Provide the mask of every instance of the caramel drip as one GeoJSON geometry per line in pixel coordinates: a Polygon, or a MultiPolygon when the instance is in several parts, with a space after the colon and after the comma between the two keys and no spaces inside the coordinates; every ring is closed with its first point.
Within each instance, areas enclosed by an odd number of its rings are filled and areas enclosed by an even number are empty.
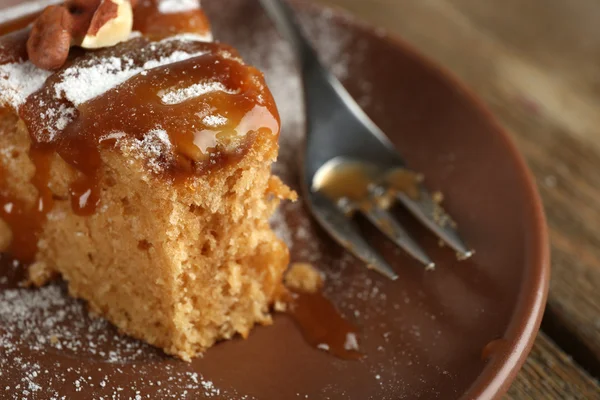
{"type": "MultiPolygon", "coordinates": [[[[148,35],[99,51],[87,52],[73,47],[67,65],[48,79],[42,89],[30,96],[17,112],[29,130],[32,142],[30,156],[36,167],[33,183],[39,192],[38,207],[34,209],[15,201],[1,181],[2,203],[12,203],[11,215],[5,212],[0,217],[7,220],[13,231],[12,255],[31,262],[46,213],[52,208],[52,193],[48,188],[51,157],[56,154],[81,174],[69,187],[72,209],[79,215],[93,215],[100,200],[102,153],[116,148],[115,132],[127,143],[141,143],[151,131],[159,130],[169,137],[170,148],[163,151],[155,162],[160,163],[162,176],[174,182],[183,182],[189,177],[209,172],[243,156],[258,134],[278,135],[279,117],[272,97],[260,72],[243,64],[234,50],[225,45],[185,40],[174,38],[159,42],[150,41],[182,32],[206,34],[209,28],[204,14],[199,10],[170,14],[159,14],[156,1],[141,1],[135,13],[136,28],[148,35]],[[107,61],[115,59],[134,72],[128,80],[89,100],[85,99],[74,104],[58,87],[82,69],[105,65],[107,61]],[[186,53],[192,58],[153,68],[147,65],[178,53],[186,53]],[[211,122],[204,117],[218,117],[218,124],[211,122]]],[[[28,31],[22,30],[1,37],[0,64],[27,60],[25,45],[28,31]]],[[[12,23],[13,28],[21,27],[22,23],[12,23]]]]}
{"type": "MultiPolygon", "coordinates": [[[[8,190],[7,175],[0,166],[0,218],[8,224],[13,236],[8,252],[16,259],[26,263],[34,262],[39,236],[53,203],[53,195],[49,187],[51,160],[55,153],[81,174],[69,187],[72,209],[79,215],[93,215],[100,200],[102,151],[109,151],[118,145],[112,134],[120,134],[119,140],[142,140],[150,131],[159,129],[168,136],[172,148],[160,156],[163,178],[178,182],[206,173],[242,156],[256,136],[262,134],[278,135],[279,129],[279,116],[273,99],[260,72],[241,63],[233,49],[220,44],[178,41],[150,42],[184,32],[204,35],[209,33],[209,24],[203,12],[198,10],[169,14],[160,14],[157,0],[141,0],[136,8],[134,29],[147,36],[107,49],[89,53],[73,48],[69,60],[62,70],[50,77],[42,89],[30,96],[18,111],[29,131],[32,141],[29,155],[36,169],[32,182],[38,192],[38,199],[30,205],[12,195],[8,190]],[[63,97],[57,96],[59,85],[65,81],[68,69],[92,67],[110,58],[117,58],[131,67],[141,68],[146,62],[171,55],[178,51],[198,55],[186,60],[147,70],[96,97],[77,105],[63,97]],[[218,85],[199,94],[187,96],[195,84],[218,85]],[[211,115],[219,117],[219,124],[209,123],[204,118],[211,115]],[[67,123],[59,122],[64,116],[56,110],[69,110],[67,123]],[[174,93],[173,99],[165,101],[170,93],[174,93]]],[[[320,293],[312,294],[293,294],[290,303],[290,312],[309,344],[343,359],[360,360],[357,329],[340,315],[332,303],[320,293]]],[[[0,65],[27,60],[25,43],[29,32],[25,27],[36,18],[34,14],[1,26],[0,65]]]]}
{"type": "Polygon", "coordinates": [[[44,219],[44,215],[39,209],[36,204],[31,205],[22,200],[17,198],[10,193],[6,180],[7,175],[0,164],[0,219],[6,223],[11,230],[12,234],[12,239],[7,249],[1,249],[5,250],[15,258],[27,263],[34,261],[34,257],[37,250],[38,234],[44,219]]]}
{"type": "Polygon", "coordinates": [[[80,58],[71,64],[72,68],[88,66],[110,57],[123,57],[126,53],[133,66],[140,66],[149,61],[148,52],[154,57],[180,51],[204,54],[187,60],[146,71],[131,78],[124,83],[77,107],[76,116],[61,132],[54,132],[59,114],[40,119],[40,113],[49,108],[56,109],[74,107],[63,98],[56,98],[57,87],[64,79],[64,70],[49,79],[44,88],[30,97],[19,112],[33,139],[33,148],[44,146],[56,152],[69,164],[82,173],[82,177],[72,184],[70,190],[72,207],[78,215],[89,215],[93,213],[99,200],[100,178],[98,174],[101,164],[100,147],[109,147],[115,141],[103,139],[116,132],[140,140],[150,131],[158,129],[166,132],[173,146],[173,154],[165,154],[163,164],[166,177],[178,179],[201,173],[220,164],[214,161],[229,149],[243,147],[242,139],[249,140],[248,132],[267,130],[260,124],[270,115],[274,122],[271,134],[277,134],[279,121],[274,101],[266,89],[259,72],[244,65],[231,55],[233,50],[221,45],[210,43],[169,41],[165,43],[153,43],[143,39],[138,39],[120,47],[80,58]],[[218,83],[223,90],[212,91],[172,104],[165,103],[161,98],[170,93],[184,92],[194,85],[203,83],[208,85],[218,83]],[[265,114],[254,126],[245,124],[243,132],[237,132],[242,120],[257,110],[265,114]],[[207,112],[216,113],[226,121],[217,128],[204,123],[202,118],[207,112]],[[215,146],[203,152],[196,143],[215,141],[215,146]]]}
{"type": "Polygon", "coordinates": [[[181,12],[165,14],[161,13],[158,8],[158,0],[140,0],[135,9],[133,30],[138,31],[146,36],[154,39],[158,39],[171,36],[178,33],[193,33],[201,35],[205,35],[210,33],[210,25],[206,16],[202,10],[198,9],[181,12]]]}
{"type": "Polygon", "coordinates": [[[362,357],[358,349],[358,338],[359,334],[357,328],[345,319],[341,315],[332,303],[321,293],[308,294],[304,293],[293,293],[289,313],[295,321],[307,342],[317,348],[326,351],[335,356],[343,359],[356,360],[362,357]]]}

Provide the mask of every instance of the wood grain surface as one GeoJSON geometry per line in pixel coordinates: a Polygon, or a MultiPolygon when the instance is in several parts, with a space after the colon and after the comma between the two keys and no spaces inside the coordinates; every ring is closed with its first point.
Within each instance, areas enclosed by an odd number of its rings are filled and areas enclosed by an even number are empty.
{"type": "Polygon", "coordinates": [[[525,368],[520,372],[505,399],[577,399],[586,400],[599,398],[598,392],[599,388],[597,382],[579,368],[574,365],[571,359],[552,342],[544,333],[540,333],[525,368]]]}
{"type": "Polygon", "coordinates": [[[548,217],[552,243],[552,276],[548,307],[542,328],[527,362],[507,395],[506,399],[600,399],[600,297],[600,203],[600,22],[600,0],[314,0],[322,3],[345,8],[365,20],[403,38],[429,57],[452,71],[480,95],[510,131],[537,179],[548,217]]]}
{"type": "Polygon", "coordinates": [[[529,359],[507,397],[511,399],[600,399],[600,386],[595,378],[600,377],[600,273],[600,26],[600,0],[317,0],[322,3],[346,8],[360,18],[400,36],[428,56],[456,74],[480,95],[509,130],[528,162],[537,180],[547,213],[552,243],[552,278],[548,306],[541,333],[529,359]]]}

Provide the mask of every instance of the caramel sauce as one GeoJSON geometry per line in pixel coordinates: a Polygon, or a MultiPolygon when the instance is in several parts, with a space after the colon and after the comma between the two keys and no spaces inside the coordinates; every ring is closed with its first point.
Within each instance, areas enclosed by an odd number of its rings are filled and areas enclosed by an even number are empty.
{"type": "Polygon", "coordinates": [[[345,198],[356,203],[360,203],[369,198],[369,185],[375,182],[375,170],[367,165],[357,162],[348,162],[334,168],[324,174],[318,184],[318,190],[330,199],[335,200],[345,198]]]}
{"type": "Polygon", "coordinates": [[[405,168],[396,168],[386,171],[380,171],[374,166],[362,162],[347,161],[337,164],[316,176],[314,188],[334,202],[344,199],[350,202],[352,210],[359,209],[367,210],[376,205],[383,208],[389,208],[394,202],[395,196],[399,193],[403,193],[412,198],[416,199],[419,195],[419,183],[423,180],[421,176],[405,168]],[[385,191],[380,193],[372,189],[377,186],[385,191]]]}
{"type": "Polygon", "coordinates": [[[115,57],[131,59],[132,67],[141,66],[160,54],[168,55],[176,51],[204,54],[187,60],[152,69],[131,78],[122,84],[78,106],[74,120],[58,133],[51,132],[60,115],[39,119],[40,112],[48,108],[59,109],[66,100],[56,97],[57,86],[64,81],[65,69],[50,78],[43,89],[31,96],[21,108],[20,115],[28,127],[34,143],[33,148],[43,146],[57,153],[69,164],[82,173],[82,177],[71,184],[70,193],[74,211],[81,215],[91,215],[99,201],[100,178],[98,172],[102,163],[100,149],[112,145],[114,141],[102,139],[120,131],[128,137],[142,140],[147,133],[155,129],[166,131],[173,146],[173,154],[164,154],[164,175],[169,178],[181,178],[202,173],[220,165],[214,161],[234,149],[243,148],[243,141],[252,138],[247,132],[278,134],[279,122],[275,105],[258,71],[242,64],[232,56],[233,50],[223,45],[212,43],[168,41],[156,43],[139,38],[117,47],[84,56],[74,61],[69,67],[75,68],[87,66],[99,60],[115,57]],[[161,99],[161,95],[189,89],[193,84],[218,82],[225,89],[198,95],[174,104],[167,104],[161,99]],[[217,128],[207,125],[200,116],[208,112],[224,117],[224,123],[217,128]],[[202,150],[197,144],[207,140],[214,144],[202,150]],[[265,128],[265,121],[272,121],[269,128],[265,128]],[[243,122],[244,132],[239,130],[243,122]]]}
{"type": "Polygon", "coordinates": [[[203,35],[210,33],[210,24],[205,14],[202,10],[198,9],[181,12],[165,14],[161,13],[158,8],[158,0],[140,0],[135,9],[133,30],[141,32],[146,36],[154,39],[167,37],[179,33],[193,33],[203,35]]]}
{"type": "MultiPolygon", "coordinates": [[[[6,182],[7,175],[0,166],[0,218],[9,225],[13,236],[7,252],[17,260],[26,263],[34,262],[39,235],[54,201],[49,185],[52,157],[56,154],[81,174],[69,187],[72,209],[79,215],[93,215],[100,200],[102,152],[116,147],[117,142],[110,134],[121,133],[128,139],[141,140],[152,130],[160,128],[168,137],[173,149],[161,155],[162,176],[176,183],[184,181],[189,177],[207,173],[243,156],[256,136],[264,134],[278,135],[280,122],[276,106],[260,72],[241,63],[233,49],[221,44],[185,41],[151,42],[183,32],[204,35],[209,33],[209,24],[202,10],[193,10],[181,13],[160,14],[156,0],[141,0],[135,11],[134,30],[142,32],[145,37],[131,40],[111,48],[94,52],[73,48],[66,66],[48,79],[42,89],[30,96],[17,112],[29,130],[32,142],[29,155],[36,169],[32,182],[38,192],[38,199],[30,205],[12,195],[6,182]],[[117,58],[133,67],[139,67],[158,57],[170,55],[177,51],[200,54],[186,60],[150,69],[89,100],[77,105],[65,98],[56,96],[57,90],[70,70],[96,65],[109,58],[117,58]],[[221,89],[176,101],[164,101],[164,94],[188,91],[195,83],[219,83],[221,89]],[[48,110],[59,110],[72,108],[67,123],[60,123],[61,113],[41,115],[48,110]],[[220,122],[217,127],[204,121],[206,114],[219,115],[220,122]]],[[[358,348],[358,330],[342,317],[330,301],[320,294],[291,294],[289,312],[310,344],[340,358],[354,360],[362,358],[358,348]]],[[[0,65],[27,60],[26,43],[29,32],[26,26],[36,18],[34,14],[0,26],[0,65]]],[[[359,182],[348,173],[348,180],[354,179],[350,192],[335,188],[337,194],[349,193],[357,198],[366,193],[366,180],[359,182]]],[[[141,249],[149,244],[140,242],[141,249]]]]}
{"type": "Polygon", "coordinates": [[[394,194],[402,192],[412,199],[418,199],[420,194],[419,191],[419,183],[423,181],[423,176],[405,168],[395,168],[388,172],[384,178],[385,186],[394,194]]]}
{"type": "MultiPolygon", "coordinates": [[[[170,146],[159,154],[160,174],[174,183],[184,182],[190,177],[208,173],[242,157],[258,134],[278,135],[280,120],[274,101],[259,71],[242,63],[234,49],[222,44],[172,39],[157,42],[152,40],[182,32],[207,33],[209,24],[201,10],[193,10],[185,13],[159,14],[156,1],[142,1],[135,13],[135,27],[148,35],[103,50],[87,52],[74,47],[66,65],[50,77],[39,91],[29,96],[18,112],[31,136],[30,156],[36,168],[32,183],[38,190],[37,207],[27,207],[10,194],[5,183],[0,180],[0,205],[10,204],[10,212],[2,211],[1,218],[6,220],[14,234],[9,253],[24,261],[31,261],[35,253],[38,234],[43,226],[47,212],[52,208],[52,192],[48,189],[51,157],[56,153],[80,175],[70,186],[69,191],[72,208],[77,215],[92,215],[100,202],[102,152],[117,148],[116,140],[109,137],[118,132],[124,140],[141,142],[150,131],[159,130],[169,138],[170,146]],[[115,59],[135,71],[130,78],[95,97],[76,104],[64,94],[59,96],[61,84],[83,69],[94,67],[115,59]],[[180,53],[187,53],[189,58],[162,66],[156,61],[180,53]],[[214,87],[194,93],[195,86],[204,84],[214,87]],[[207,116],[218,116],[219,124],[205,120],[207,116]],[[164,97],[174,93],[169,101],[164,97]]],[[[27,60],[25,46],[27,31],[23,29],[0,38],[0,64],[27,60]]]]}
{"type": "Polygon", "coordinates": [[[358,339],[359,333],[357,328],[345,319],[341,315],[332,303],[322,294],[318,292],[313,294],[303,293],[293,293],[289,302],[289,314],[294,320],[301,331],[306,341],[311,345],[342,359],[355,360],[362,358],[358,345],[358,339]]]}
{"type": "Polygon", "coordinates": [[[34,262],[34,257],[37,250],[38,235],[43,217],[43,211],[40,211],[36,204],[30,205],[20,199],[16,198],[9,193],[7,188],[6,179],[7,176],[0,163],[0,219],[4,221],[10,228],[12,233],[12,239],[7,249],[0,249],[6,251],[16,259],[26,263],[34,262]]]}

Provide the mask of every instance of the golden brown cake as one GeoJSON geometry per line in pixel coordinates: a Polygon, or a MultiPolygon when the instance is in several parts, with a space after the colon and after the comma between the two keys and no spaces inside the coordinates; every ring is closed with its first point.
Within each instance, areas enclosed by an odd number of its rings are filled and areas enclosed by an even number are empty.
{"type": "MultiPolygon", "coordinates": [[[[92,13],[83,32],[63,9],[44,12],[41,17],[25,18],[23,24],[36,20],[32,28],[23,28],[0,38],[0,182],[0,249],[29,265],[30,282],[40,286],[56,275],[66,279],[71,295],[86,300],[92,310],[115,324],[121,331],[164,349],[168,353],[189,361],[215,343],[238,333],[246,337],[255,323],[270,323],[270,308],[283,292],[282,277],[288,263],[288,249],[270,228],[268,220],[281,199],[295,197],[270,171],[278,151],[279,115],[261,73],[243,63],[232,47],[205,41],[210,38],[205,17],[194,2],[179,2],[179,7],[168,9],[168,1],[137,1],[103,0],[97,10],[107,2],[134,11],[133,35],[92,52],[72,44],[104,43],[103,29],[90,33],[99,12],[92,13]],[[33,34],[68,31],[70,43],[50,54],[34,53],[41,43],[50,43],[45,35],[32,40],[33,34]],[[33,64],[53,67],[53,72],[33,64]],[[69,57],[60,64],[66,50],[69,57]]],[[[10,29],[0,26],[0,34],[20,27],[12,24],[10,29]]]]}

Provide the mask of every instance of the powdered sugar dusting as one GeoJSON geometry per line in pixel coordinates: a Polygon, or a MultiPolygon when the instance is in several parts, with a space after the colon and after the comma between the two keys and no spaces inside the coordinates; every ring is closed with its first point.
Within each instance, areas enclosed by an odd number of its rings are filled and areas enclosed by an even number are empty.
{"type": "Polygon", "coordinates": [[[40,114],[40,120],[45,121],[51,122],[47,126],[49,136],[53,137],[59,132],[66,128],[68,124],[72,122],[76,115],[76,109],[65,104],[61,104],[58,108],[47,108],[46,111],[40,114]]]}
{"type": "MultiPolygon", "coordinates": [[[[145,70],[173,63],[197,56],[202,54],[189,54],[181,51],[177,51],[170,55],[156,60],[149,61],[142,67],[134,67],[132,60],[122,59],[116,57],[108,58],[102,63],[83,68],[69,68],[65,73],[65,80],[56,86],[56,95],[71,101],[75,107],[109,90],[145,70]]],[[[8,106],[15,110],[24,103],[28,96],[40,89],[46,80],[53,73],[38,68],[28,61],[24,62],[0,65],[0,106],[8,106]]],[[[0,14],[0,24],[40,10],[48,5],[62,2],[57,0],[27,2],[17,6],[2,10],[0,14]]],[[[193,0],[164,0],[159,3],[160,11],[166,13],[174,13],[199,9],[199,1],[193,0]]],[[[173,36],[163,40],[165,42],[178,40],[184,42],[197,41],[204,42],[212,40],[212,34],[209,32],[204,35],[185,33],[173,36]]],[[[138,37],[139,33],[133,32],[130,39],[138,37]]],[[[54,131],[61,129],[55,126],[54,131]]]]}
{"type": "Polygon", "coordinates": [[[192,33],[182,33],[175,36],[171,38],[165,38],[162,42],[167,42],[173,40],[184,42],[209,42],[213,41],[213,36],[210,31],[204,34],[192,33]]]}
{"type": "Polygon", "coordinates": [[[5,64],[0,66],[0,105],[8,106],[16,110],[20,105],[24,103],[28,96],[40,88],[51,74],[51,72],[43,70],[37,67],[27,60],[26,62],[5,64]]]}
{"type": "Polygon", "coordinates": [[[153,172],[158,173],[163,170],[163,165],[166,160],[164,158],[171,154],[172,144],[167,132],[161,127],[158,127],[146,133],[142,139],[136,139],[126,140],[121,142],[119,141],[123,136],[117,138],[119,147],[133,157],[144,162],[153,172]]]}
{"type": "Polygon", "coordinates": [[[20,347],[24,346],[36,352],[45,352],[52,349],[67,353],[83,355],[109,363],[121,363],[135,360],[148,350],[148,346],[134,340],[123,338],[116,334],[107,335],[109,325],[105,320],[98,318],[94,319],[89,317],[83,303],[70,299],[60,285],[52,285],[38,289],[7,289],[0,292],[0,320],[2,324],[0,331],[0,349],[7,355],[17,354],[20,347]],[[99,349],[109,343],[113,348],[107,352],[99,349]]]}
{"type": "Polygon", "coordinates": [[[67,99],[77,106],[103,93],[141,72],[141,69],[133,68],[123,59],[115,57],[111,57],[106,59],[103,63],[84,68],[69,68],[64,71],[64,80],[55,86],[56,93],[56,97],[67,99]]]}
{"type": "Polygon", "coordinates": [[[219,114],[215,114],[213,115],[208,115],[203,118],[202,121],[203,124],[209,127],[220,127],[227,124],[228,120],[226,118],[219,114]]]}
{"type": "MultiPolygon", "coordinates": [[[[91,317],[82,302],[69,297],[64,285],[54,283],[42,288],[32,289],[13,287],[0,287],[0,382],[19,381],[19,385],[11,386],[4,383],[0,386],[0,398],[13,399],[29,398],[68,399],[64,394],[72,391],[84,393],[99,390],[98,395],[89,396],[98,399],[134,399],[149,398],[141,392],[148,387],[155,387],[156,398],[175,399],[186,397],[182,393],[194,393],[206,398],[242,399],[247,397],[219,388],[215,382],[188,368],[186,363],[165,363],[163,377],[157,377],[148,371],[148,362],[164,358],[159,351],[137,340],[121,335],[105,320],[91,317]],[[43,356],[50,353],[68,357],[48,365],[43,356]],[[93,368],[70,361],[81,357],[92,363],[93,368]]],[[[24,268],[16,263],[11,268],[24,268]]]]}
{"type": "Polygon", "coordinates": [[[197,83],[185,88],[179,88],[159,93],[162,102],[166,104],[172,105],[181,103],[191,99],[199,97],[203,95],[215,92],[223,92],[231,94],[237,93],[236,91],[232,91],[226,88],[221,82],[215,81],[205,82],[197,83]]]}
{"type": "Polygon", "coordinates": [[[281,207],[279,207],[272,216],[270,220],[271,227],[279,239],[283,240],[284,243],[291,249],[293,245],[293,234],[291,229],[288,225],[285,214],[281,207]]]}
{"type": "MultiPolygon", "coordinates": [[[[91,59],[82,66],[75,66],[67,68],[62,72],[62,81],[55,84],[55,99],[65,100],[74,106],[70,108],[62,102],[53,110],[50,106],[40,117],[46,120],[46,130],[40,140],[44,142],[53,140],[55,135],[66,127],[73,119],[76,114],[76,107],[123,83],[129,79],[147,70],[175,63],[200,56],[205,52],[188,52],[177,50],[169,54],[155,59],[146,61],[143,65],[136,65],[133,59],[125,57],[108,57],[100,61],[96,59],[91,59]]],[[[40,69],[28,61],[16,63],[0,64],[0,106],[7,106],[15,110],[25,103],[28,97],[43,87],[47,79],[51,76],[52,72],[40,69]]],[[[178,41],[184,42],[199,41],[206,41],[207,37],[199,35],[182,34],[174,36],[150,46],[151,50],[162,43],[178,41]]]]}
{"type": "MultiPolygon", "coordinates": [[[[264,72],[267,83],[275,99],[282,121],[281,128],[279,160],[274,167],[274,172],[287,181],[294,179],[297,169],[297,155],[303,139],[304,125],[304,112],[301,82],[296,72],[296,63],[289,44],[281,39],[279,35],[274,30],[254,29],[244,26],[236,34],[237,41],[243,40],[244,48],[252,50],[242,54],[248,63],[257,66],[264,72]]],[[[348,77],[348,65],[350,61],[350,55],[347,50],[351,43],[351,38],[348,32],[331,23],[331,15],[325,13],[314,18],[303,18],[304,31],[310,36],[318,49],[323,62],[342,80],[348,77]]],[[[353,54],[352,57],[360,57],[360,54],[353,54]]]]}
{"type": "Polygon", "coordinates": [[[100,143],[111,140],[118,140],[123,138],[127,136],[126,135],[124,132],[112,132],[108,134],[101,137],[99,141],[100,143]]]}
{"type": "MultiPolygon", "coordinates": [[[[189,53],[182,51],[176,51],[165,57],[161,57],[160,59],[147,61],[142,68],[143,70],[147,70],[182,61],[192,58],[200,56],[205,53],[201,52],[189,53]]],[[[167,41],[171,41],[177,39],[176,36],[167,41]]]]}
{"type": "MultiPolygon", "coordinates": [[[[109,393],[102,398],[146,398],[144,388],[157,389],[155,398],[187,398],[208,397],[246,399],[250,398],[217,386],[226,384],[213,377],[204,377],[182,363],[174,362],[165,366],[169,379],[157,379],[153,363],[140,361],[137,349],[141,348],[146,357],[161,357],[155,350],[128,337],[105,335],[106,342],[92,338],[90,343],[82,339],[93,324],[104,323],[105,332],[114,332],[110,325],[100,320],[90,320],[82,304],[69,298],[62,287],[53,285],[42,289],[45,302],[58,305],[66,313],[64,320],[82,321],[83,328],[74,332],[71,339],[59,338],[63,349],[58,350],[48,338],[38,351],[56,351],[62,355],[79,334],[81,347],[74,347],[75,356],[82,360],[88,356],[112,364],[93,374],[84,366],[69,370],[63,365],[44,372],[45,367],[34,360],[16,359],[12,357],[0,357],[0,373],[11,373],[24,379],[20,389],[11,388],[5,393],[17,393],[23,397],[35,398],[28,387],[42,386],[51,376],[52,384],[43,387],[56,399],[76,389],[82,393],[109,393]],[[112,359],[103,348],[104,356],[98,353],[100,347],[112,349],[112,359]],[[117,381],[123,382],[124,376],[131,382],[125,387],[118,386],[117,381]],[[95,355],[88,348],[95,348],[95,355]]],[[[382,313],[388,300],[381,281],[371,279],[371,275],[350,256],[340,251],[332,255],[332,243],[323,241],[324,235],[311,218],[302,201],[295,203],[286,203],[277,210],[271,221],[276,234],[291,247],[292,261],[310,262],[328,273],[326,293],[342,311],[364,325],[365,331],[358,340],[369,340],[382,329],[388,329],[372,322],[371,318],[388,323],[388,317],[383,318],[382,313]]],[[[245,59],[264,70],[267,81],[275,97],[282,119],[280,160],[273,170],[286,181],[297,188],[298,163],[297,156],[302,148],[304,122],[300,81],[294,71],[294,62],[288,47],[273,31],[241,28],[230,42],[244,50],[245,59]]],[[[308,22],[309,31],[314,35],[325,61],[333,67],[334,72],[343,78],[348,74],[350,59],[346,51],[350,38],[341,30],[335,28],[327,16],[308,22]]],[[[413,359],[408,349],[405,360],[391,360],[389,354],[400,352],[387,343],[394,337],[386,332],[386,347],[380,347],[381,362],[371,359],[364,361],[379,385],[402,385],[402,376],[398,377],[393,365],[413,359]]],[[[35,302],[24,301],[25,308],[35,310],[23,312],[12,320],[32,320],[31,325],[23,328],[30,331],[19,344],[24,347],[40,336],[51,337],[54,323],[45,331],[44,318],[53,313],[50,309],[39,317],[36,310],[47,308],[35,306],[35,302]]],[[[170,144],[160,126],[139,140],[123,144],[136,151],[154,151],[170,144]]],[[[327,385],[315,396],[311,394],[309,398],[344,398],[351,396],[334,385],[327,385]]],[[[15,345],[13,337],[21,333],[15,329],[10,330],[13,336],[7,338],[0,323],[0,354],[4,351],[4,344],[15,345]]],[[[204,125],[218,126],[226,118],[216,115],[201,115],[204,125]]],[[[4,312],[13,312],[11,307],[1,308],[8,298],[0,289],[0,321],[4,321],[4,312]]],[[[13,296],[27,298],[29,290],[12,288],[13,296]]],[[[405,330],[407,338],[417,337],[418,327],[405,330]]],[[[409,294],[400,293],[406,302],[419,303],[409,294]]],[[[117,131],[105,138],[119,141],[123,138],[117,131]]],[[[305,393],[297,393],[298,398],[305,398],[305,393]]],[[[348,346],[355,346],[354,341],[349,341],[348,346]]]]}
{"type": "Polygon", "coordinates": [[[181,51],[176,51],[168,56],[153,60],[148,61],[141,67],[135,66],[133,60],[124,58],[114,57],[108,57],[100,63],[94,63],[86,67],[72,67],[65,70],[63,80],[55,85],[56,95],[57,98],[63,98],[71,102],[77,106],[86,102],[106,92],[145,70],[151,69],[185,60],[202,55],[202,52],[192,53],[188,53],[181,51]]]}
{"type": "Polygon", "coordinates": [[[47,110],[40,116],[44,121],[43,129],[39,129],[35,134],[38,142],[51,142],[55,140],[57,134],[63,130],[74,118],[77,114],[77,107],[113,89],[139,74],[144,75],[148,70],[169,65],[203,55],[206,51],[200,47],[189,46],[190,51],[181,50],[182,43],[176,43],[177,35],[164,42],[142,42],[141,46],[136,47],[136,43],[130,43],[130,50],[125,56],[110,54],[104,57],[90,57],[82,59],[58,73],[52,86],[42,89],[43,94],[35,93],[24,105],[30,108],[39,100],[39,107],[47,110]],[[51,100],[43,97],[46,89],[51,100]]]}
{"type": "Polygon", "coordinates": [[[160,0],[158,6],[159,12],[163,14],[181,13],[195,10],[200,9],[200,0],[160,0]]]}
{"type": "Polygon", "coordinates": [[[158,128],[149,132],[144,139],[151,138],[155,138],[154,140],[158,142],[164,147],[171,147],[171,143],[169,137],[167,133],[164,129],[160,128],[158,128]]]}
{"type": "MultiPolygon", "coordinates": [[[[331,257],[331,243],[321,239],[323,234],[311,216],[303,201],[294,203],[284,202],[271,218],[271,225],[275,232],[290,248],[292,262],[309,262],[326,273],[328,283],[325,288],[326,295],[351,319],[366,327],[359,337],[350,337],[346,344],[350,349],[371,341],[385,341],[386,345],[377,347],[378,357],[373,357],[367,362],[370,373],[384,393],[394,393],[405,385],[396,365],[412,362],[418,357],[408,349],[391,351],[392,333],[395,329],[386,324],[401,326],[402,335],[418,339],[418,325],[406,327],[405,334],[401,323],[389,316],[381,318],[390,302],[381,280],[372,279],[366,269],[347,252],[341,252],[339,256],[331,257]],[[389,322],[376,326],[371,321],[375,317],[389,322]],[[403,357],[396,357],[401,351],[403,357]]],[[[296,63],[287,43],[282,41],[275,32],[257,28],[255,33],[249,32],[237,33],[235,39],[244,41],[243,49],[251,49],[243,54],[244,58],[264,71],[266,80],[275,98],[281,117],[281,130],[279,158],[273,169],[276,174],[297,189],[298,175],[298,152],[302,152],[305,123],[301,83],[298,75],[294,72],[296,63]]],[[[351,62],[357,62],[363,55],[360,49],[366,49],[364,42],[353,43],[349,33],[330,21],[330,16],[326,13],[315,18],[302,20],[305,30],[312,38],[324,63],[342,80],[350,76],[351,62]],[[360,51],[349,53],[348,48],[352,45],[360,51]]],[[[345,398],[349,395],[340,391],[339,386],[325,386],[316,398],[345,398]]],[[[358,85],[362,92],[356,100],[362,105],[369,105],[371,98],[371,86],[365,81],[358,85]]],[[[400,297],[406,302],[414,301],[409,293],[402,293],[400,297]]],[[[314,396],[298,392],[298,398],[314,396]]],[[[392,394],[375,398],[397,398],[392,394]]],[[[396,254],[400,258],[400,249],[396,254]]],[[[400,305],[393,305],[398,310],[400,305]]]]}

